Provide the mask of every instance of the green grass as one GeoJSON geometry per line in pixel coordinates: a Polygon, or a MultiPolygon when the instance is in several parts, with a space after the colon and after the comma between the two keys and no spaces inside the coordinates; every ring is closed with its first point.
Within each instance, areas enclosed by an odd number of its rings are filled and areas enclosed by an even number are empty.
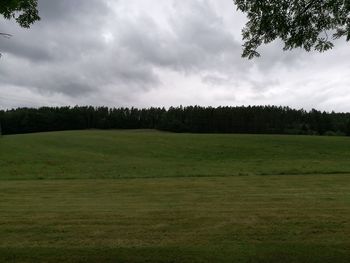
{"type": "Polygon", "coordinates": [[[296,262],[350,262],[350,139],[343,137],[329,137],[173,134],[150,131],[77,131],[0,137],[0,262],[27,263],[47,262],[51,263],[62,262],[119,262],[123,263],[146,262],[202,262],[296,262]]]}
{"type": "Polygon", "coordinates": [[[173,177],[255,175],[340,174],[350,173],[350,138],[346,137],[278,136],[274,135],[216,135],[178,134],[144,131],[74,131],[10,136],[0,137],[0,164],[1,170],[0,179],[12,180],[17,179],[25,180],[30,179],[76,179],[148,177],[173,177]]]}

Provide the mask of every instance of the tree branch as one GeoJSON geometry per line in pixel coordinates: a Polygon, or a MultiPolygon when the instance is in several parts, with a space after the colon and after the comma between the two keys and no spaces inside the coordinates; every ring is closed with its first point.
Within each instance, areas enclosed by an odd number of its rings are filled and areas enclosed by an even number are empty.
{"type": "Polygon", "coordinates": [[[0,32],[0,36],[2,36],[6,38],[9,38],[13,36],[11,34],[3,33],[0,32]]]}
{"type": "MultiPolygon", "coordinates": [[[[8,38],[12,37],[12,35],[7,33],[4,33],[0,32],[0,36],[7,38],[8,38]]],[[[2,57],[2,53],[0,53],[0,59],[2,57]]]]}
{"type": "Polygon", "coordinates": [[[299,17],[301,16],[308,11],[309,8],[319,0],[311,0],[304,8],[298,15],[299,17]]]}

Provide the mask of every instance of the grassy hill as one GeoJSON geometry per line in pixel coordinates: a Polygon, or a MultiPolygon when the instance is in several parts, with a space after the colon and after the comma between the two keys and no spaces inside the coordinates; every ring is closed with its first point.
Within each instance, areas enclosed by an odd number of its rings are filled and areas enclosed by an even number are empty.
{"type": "Polygon", "coordinates": [[[10,136],[0,137],[0,165],[2,170],[0,179],[73,179],[149,177],[172,177],[258,175],[337,174],[350,173],[350,137],[330,137],[255,135],[233,135],[177,134],[152,131],[72,131],[10,136]]]}
{"type": "Polygon", "coordinates": [[[174,134],[151,131],[75,131],[24,135],[4,136],[0,140],[0,262],[19,262],[24,263],[53,262],[204,262],[350,262],[350,148],[350,139],[343,137],[309,137],[299,136],[174,134]]]}

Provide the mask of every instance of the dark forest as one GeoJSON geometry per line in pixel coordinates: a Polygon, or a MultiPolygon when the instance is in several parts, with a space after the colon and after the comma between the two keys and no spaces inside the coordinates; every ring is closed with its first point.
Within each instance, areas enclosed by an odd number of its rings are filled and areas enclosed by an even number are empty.
{"type": "Polygon", "coordinates": [[[58,107],[24,108],[0,111],[0,119],[2,134],[11,134],[84,129],[155,129],[174,132],[203,133],[240,133],[263,134],[287,134],[310,135],[350,135],[350,113],[321,112],[314,109],[310,111],[292,109],[288,107],[266,106],[216,107],[203,107],[197,106],[181,107],[139,109],[135,108],[115,108],[86,106],[82,107],[58,107]]]}

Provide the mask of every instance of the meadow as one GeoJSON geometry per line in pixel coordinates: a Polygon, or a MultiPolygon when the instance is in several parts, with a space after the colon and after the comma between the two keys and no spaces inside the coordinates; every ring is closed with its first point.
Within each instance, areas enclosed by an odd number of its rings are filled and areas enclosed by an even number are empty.
{"type": "Polygon", "coordinates": [[[178,134],[144,130],[132,131],[104,131],[90,130],[6,136],[0,137],[0,262],[141,262],[350,262],[350,139],[345,137],[251,135],[178,134]]]}

